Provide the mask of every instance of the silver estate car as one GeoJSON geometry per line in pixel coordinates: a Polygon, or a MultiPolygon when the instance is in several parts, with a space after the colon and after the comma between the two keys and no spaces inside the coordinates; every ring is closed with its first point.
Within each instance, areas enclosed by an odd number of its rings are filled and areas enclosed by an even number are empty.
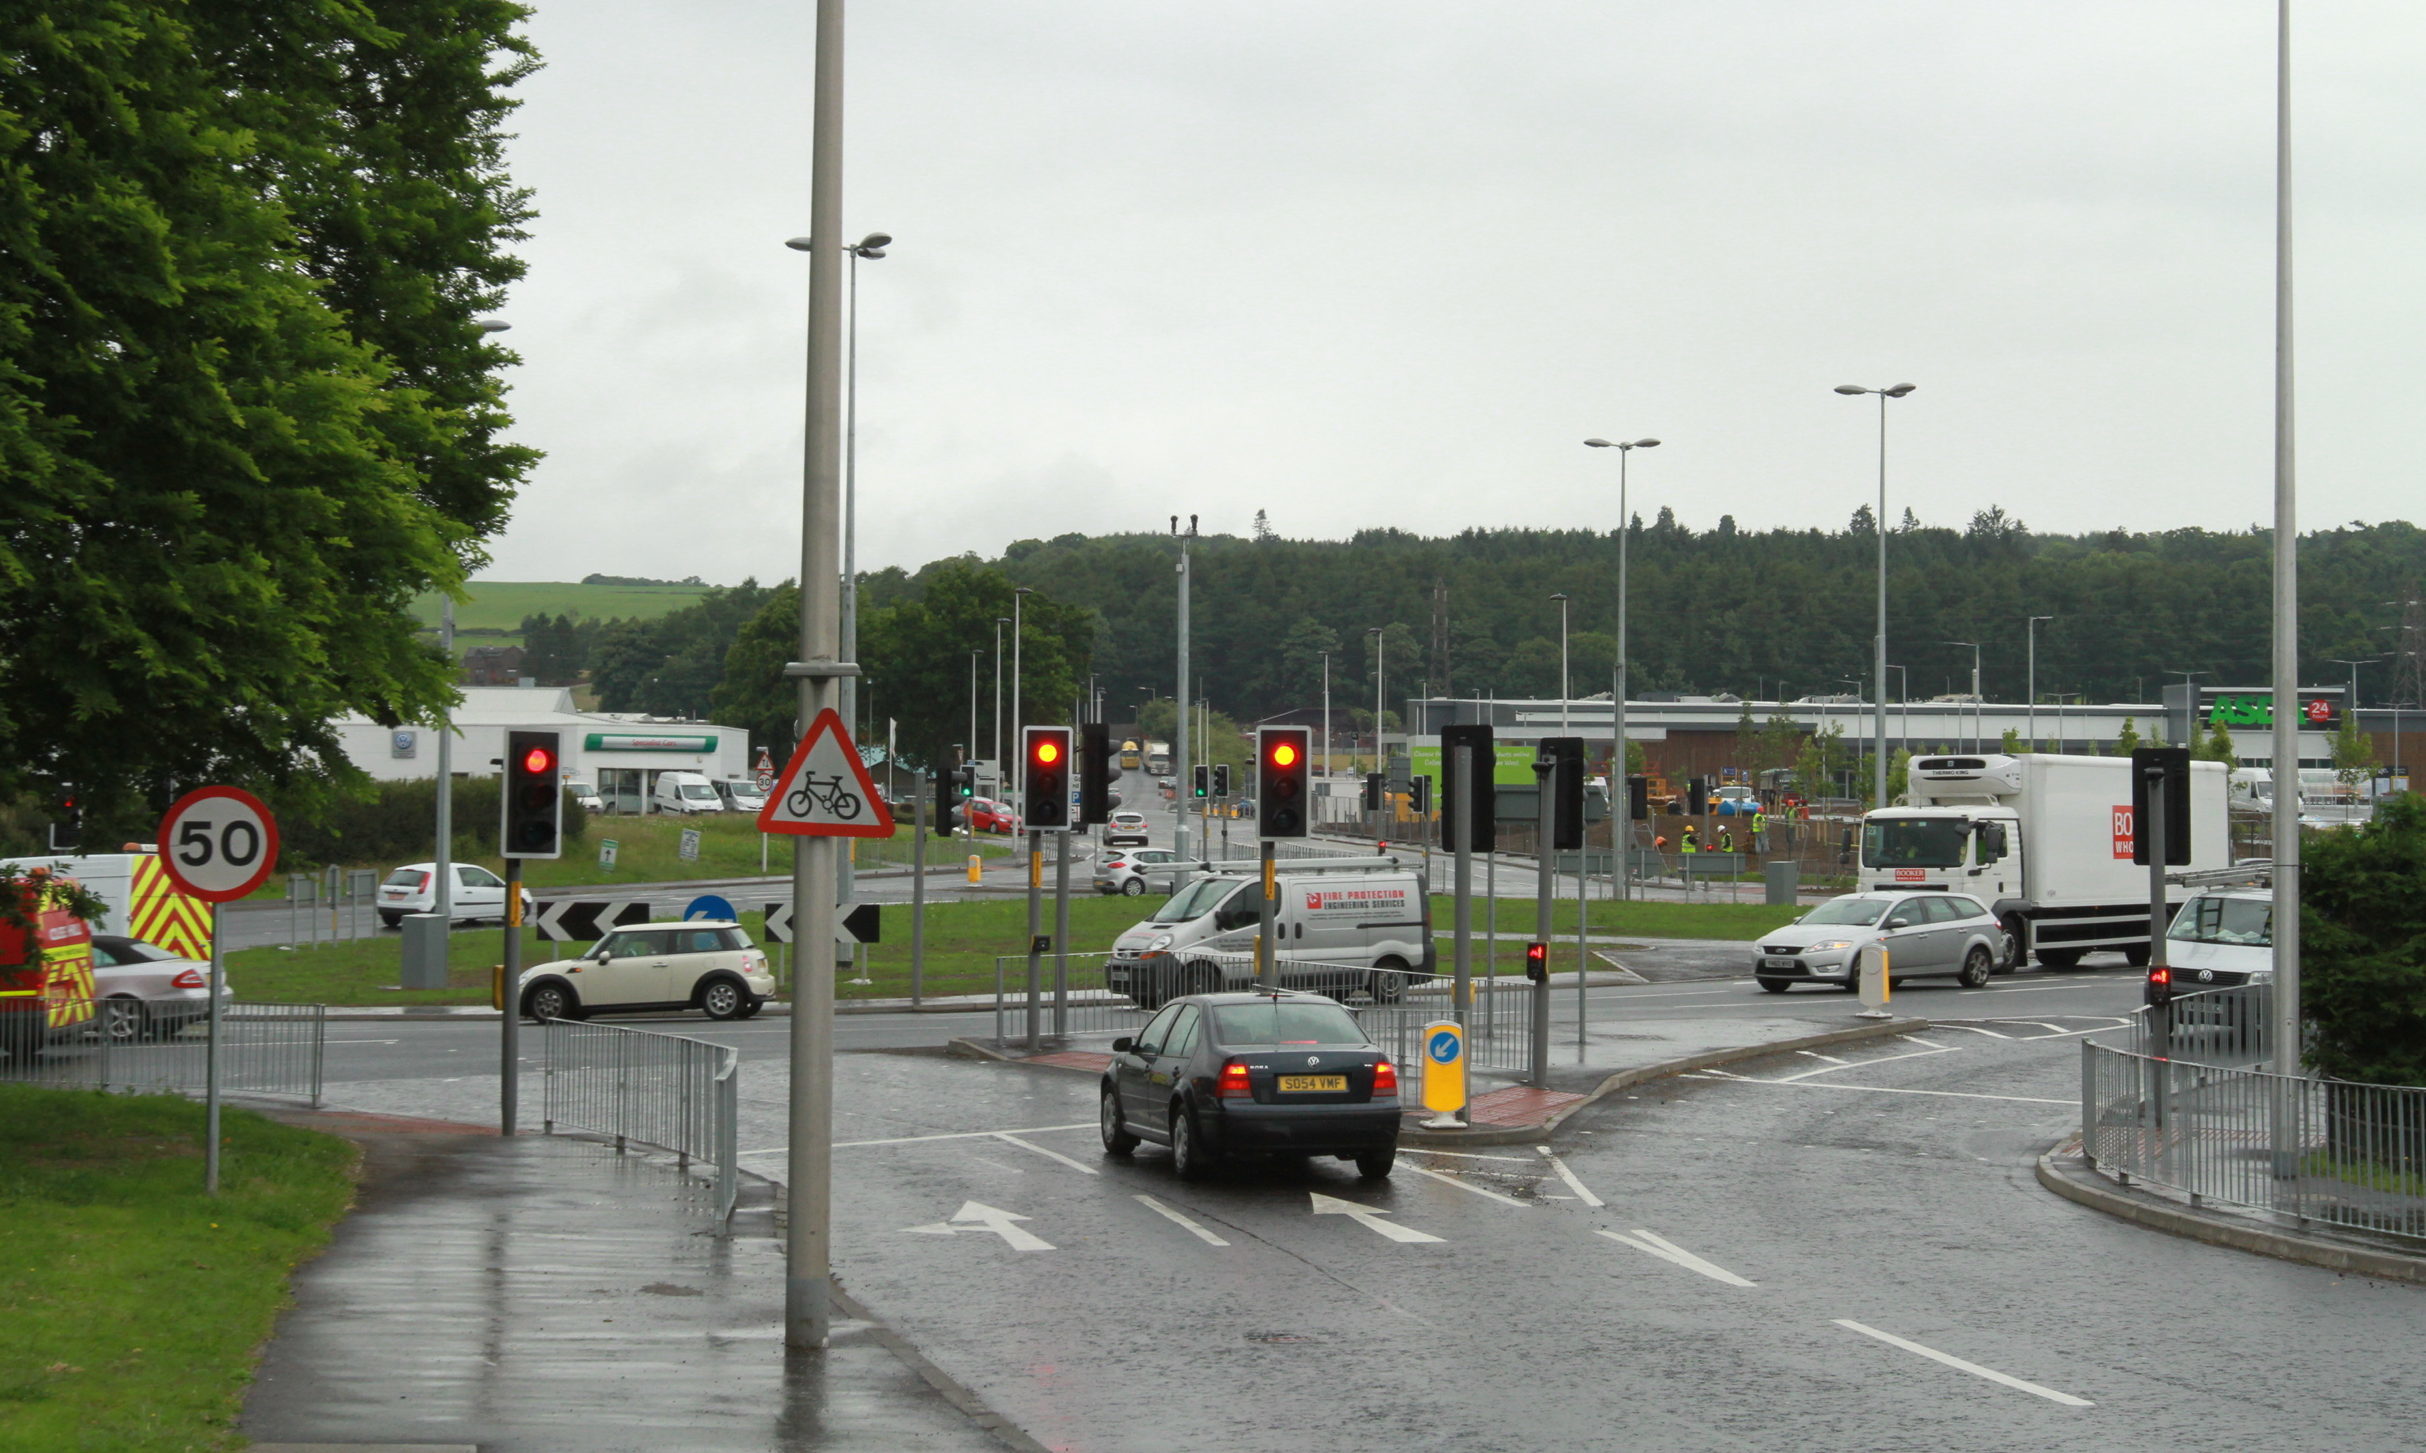
{"type": "Polygon", "coordinates": [[[1976,899],[1958,893],[1874,891],[1843,895],[1820,905],[1798,921],[1764,935],[1755,947],[1754,974],[1762,990],[1781,994],[1797,983],[1818,983],[1853,991],[1859,987],[1859,955],[1874,943],[1885,947],[1891,981],[1928,977],[1953,977],[1966,987],[1981,987],[2008,959],[2009,947],[2001,923],[1976,899]]]}

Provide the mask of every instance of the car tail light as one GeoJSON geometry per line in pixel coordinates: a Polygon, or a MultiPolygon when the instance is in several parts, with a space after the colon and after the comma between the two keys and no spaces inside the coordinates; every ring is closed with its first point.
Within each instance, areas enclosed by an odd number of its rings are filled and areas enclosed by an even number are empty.
{"type": "Polygon", "coordinates": [[[177,974],[171,981],[171,986],[180,989],[200,989],[206,986],[205,974],[200,969],[188,969],[177,974]]]}
{"type": "Polygon", "coordinates": [[[1219,1073],[1216,1084],[1216,1098],[1252,1098],[1248,1069],[1243,1063],[1232,1061],[1225,1064],[1219,1073]]]}
{"type": "Polygon", "coordinates": [[[1386,1058],[1377,1061],[1374,1067],[1372,1094],[1396,1093],[1398,1088],[1398,1080],[1393,1062],[1386,1058]]]}

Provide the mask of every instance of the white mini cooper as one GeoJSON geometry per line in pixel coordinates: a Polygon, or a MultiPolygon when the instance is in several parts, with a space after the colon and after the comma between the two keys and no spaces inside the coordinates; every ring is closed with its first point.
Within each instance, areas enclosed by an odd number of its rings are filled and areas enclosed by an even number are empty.
{"type": "Polygon", "coordinates": [[[757,1014],[776,989],[765,953],[732,921],[698,920],[618,927],[583,958],[537,966],[522,974],[519,1003],[524,1016],[534,1019],[584,1019],[595,1013],[700,1010],[714,1020],[745,1019],[757,1014]]]}

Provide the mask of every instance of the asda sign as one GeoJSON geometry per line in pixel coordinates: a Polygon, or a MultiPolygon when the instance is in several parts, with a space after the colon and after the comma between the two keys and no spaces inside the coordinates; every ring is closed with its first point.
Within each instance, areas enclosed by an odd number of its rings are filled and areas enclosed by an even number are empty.
{"type": "MultiPolygon", "coordinates": [[[[2208,728],[2271,729],[2274,724],[2274,697],[2271,691],[2223,690],[2202,692],[2203,717],[2208,728]]],[[[2299,725],[2305,730],[2337,730],[2340,719],[2340,691],[2306,690],[2299,696],[2299,725]]]]}

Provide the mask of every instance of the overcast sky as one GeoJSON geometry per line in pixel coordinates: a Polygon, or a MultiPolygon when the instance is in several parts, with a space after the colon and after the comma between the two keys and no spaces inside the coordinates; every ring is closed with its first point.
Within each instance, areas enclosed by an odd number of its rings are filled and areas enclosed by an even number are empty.
{"type": "MultiPolygon", "coordinates": [[[[1614,527],[1618,458],[1584,437],[1663,439],[1631,462],[1631,508],[1670,506],[1692,527],[1839,526],[1877,488],[1877,401],[1835,396],[1837,383],[1919,385],[1889,409],[1889,513],[1955,526],[1994,503],[2041,529],[2240,527],[2271,519],[2273,5],[2264,0],[1526,0],[1522,3],[1338,0],[878,0],[850,13],[846,231],[894,233],[892,255],[860,266],[858,470],[862,569],[1000,549],[1017,537],[1162,529],[1173,512],[1243,535],[1259,507],[1284,536],[1339,538],[1361,528],[1614,527]]],[[[797,573],[807,260],[781,243],[807,230],[811,0],[542,0],[530,30],[548,66],[524,86],[511,167],[540,210],[509,317],[517,438],[546,451],[484,578],[573,579],[588,573],[773,581],[797,573]]],[[[2419,516],[2426,471],[2426,7],[2415,0],[2309,0],[2294,36],[2302,527],[2419,516]]]]}

